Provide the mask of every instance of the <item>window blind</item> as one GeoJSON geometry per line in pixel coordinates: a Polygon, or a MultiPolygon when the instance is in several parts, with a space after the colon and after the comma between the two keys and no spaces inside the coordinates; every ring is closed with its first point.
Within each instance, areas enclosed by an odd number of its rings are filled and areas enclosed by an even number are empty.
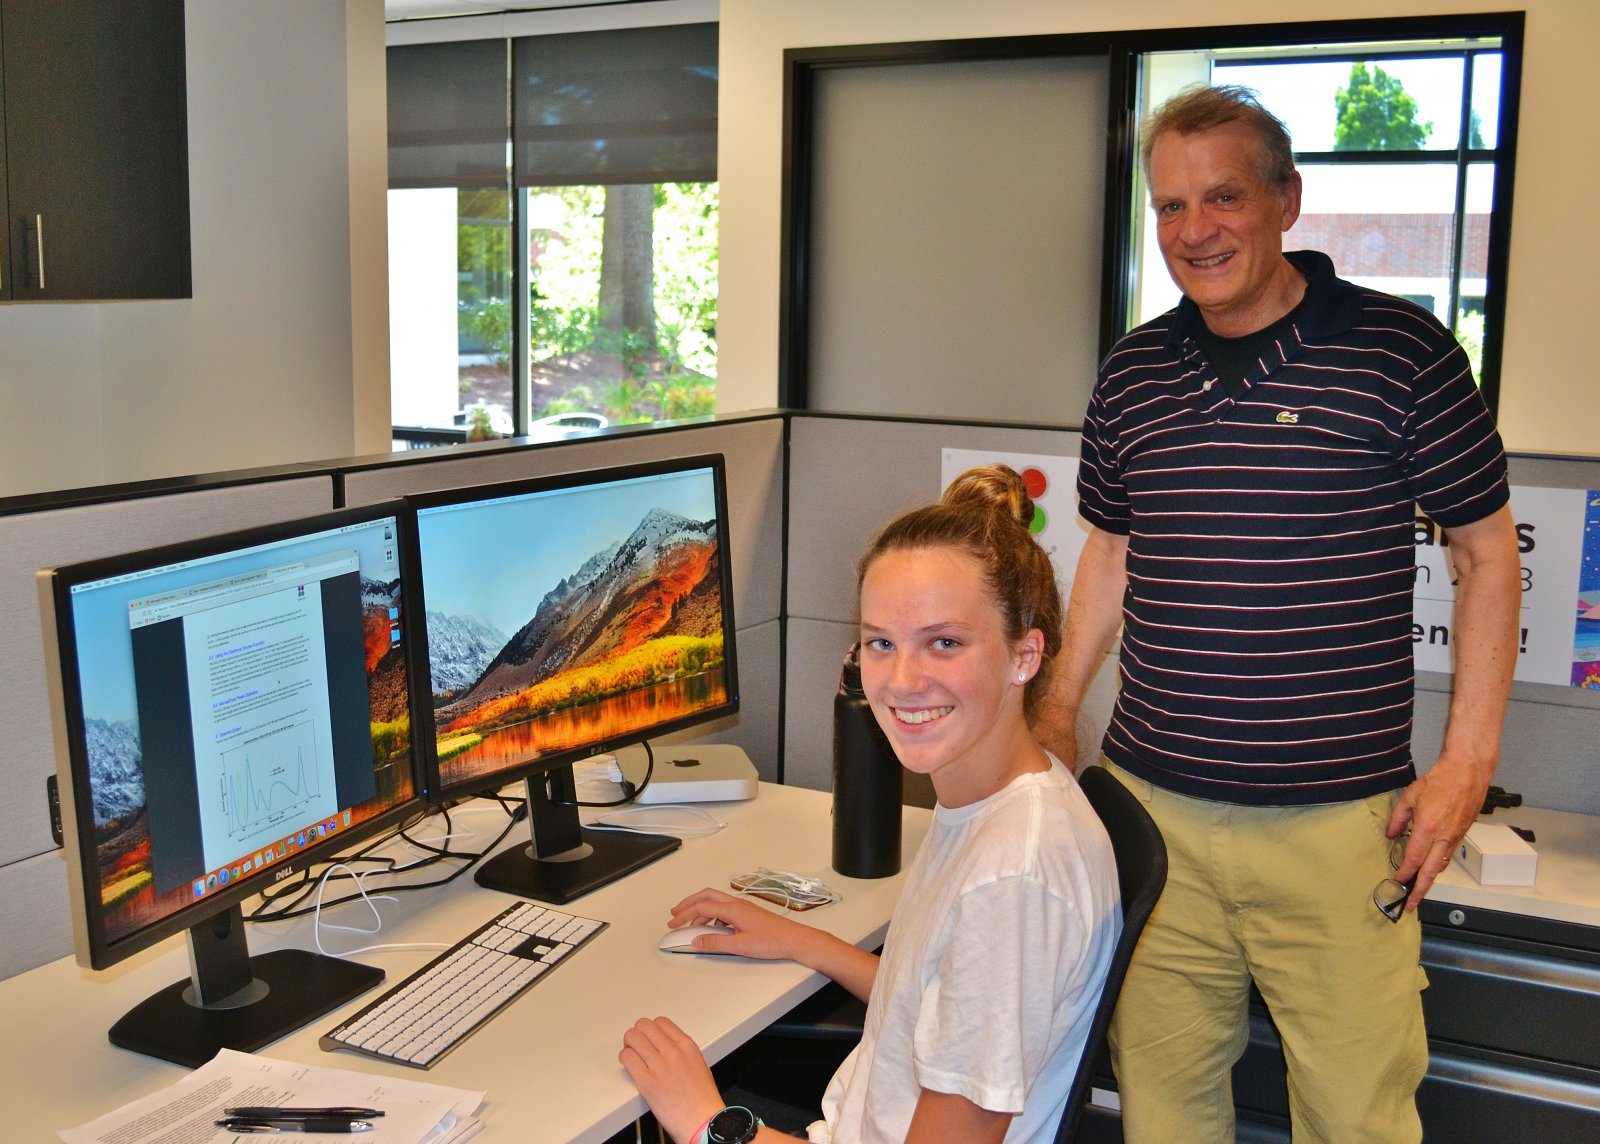
{"type": "Polygon", "coordinates": [[[612,30],[519,38],[512,41],[515,182],[519,186],[713,181],[716,177],[718,54],[717,24],[707,23],[612,30]]]}
{"type": "Polygon", "coordinates": [[[435,187],[482,188],[507,186],[508,99],[506,41],[497,39],[396,46],[387,50],[389,185],[393,189],[435,187]]]}

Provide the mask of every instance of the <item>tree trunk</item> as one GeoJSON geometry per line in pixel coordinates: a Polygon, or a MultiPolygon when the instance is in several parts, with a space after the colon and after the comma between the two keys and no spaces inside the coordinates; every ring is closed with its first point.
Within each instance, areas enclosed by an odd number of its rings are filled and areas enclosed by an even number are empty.
{"type": "Polygon", "coordinates": [[[656,337],[653,292],[653,224],[654,188],[647,184],[611,185],[606,188],[599,301],[602,326],[614,332],[629,330],[641,336],[644,346],[653,351],[656,337]]]}

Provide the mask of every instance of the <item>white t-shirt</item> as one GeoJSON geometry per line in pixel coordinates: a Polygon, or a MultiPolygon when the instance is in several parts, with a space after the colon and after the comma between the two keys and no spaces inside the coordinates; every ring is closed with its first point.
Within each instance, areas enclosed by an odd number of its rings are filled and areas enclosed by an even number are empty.
{"type": "Polygon", "coordinates": [[[1050,771],[1025,774],[983,802],[959,808],[936,807],[930,832],[908,872],[867,1009],[863,1039],[830,1082],[822,1106],[833,1144],[903,1144],[921,1089],[960,1095],[988,1110],[1014,1113],[1006,1144],[1050,1144],[1084,1046],[1121,924],[1114,855],[1103,827],[1071,774],[1053,757],[1050,771]]]}

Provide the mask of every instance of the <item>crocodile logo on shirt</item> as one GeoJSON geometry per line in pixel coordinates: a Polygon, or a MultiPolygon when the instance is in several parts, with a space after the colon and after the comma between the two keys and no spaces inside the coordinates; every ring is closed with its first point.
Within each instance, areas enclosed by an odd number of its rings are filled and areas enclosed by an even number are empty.
{"type": "Polygon", "coordinates": [[[1279,412],[1276,416],[1277,423],[1282,424],[1294,424],[1298,423],[1298,414],[1286,410],[1279,412]]]}

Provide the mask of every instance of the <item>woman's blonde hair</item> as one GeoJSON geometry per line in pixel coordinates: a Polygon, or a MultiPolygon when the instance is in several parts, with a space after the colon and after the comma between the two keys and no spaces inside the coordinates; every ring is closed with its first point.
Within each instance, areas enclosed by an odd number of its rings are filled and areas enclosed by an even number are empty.
{"type": "Polygon", "coordinates": [[[973,556],[982,567],[988,594],[1002,614],[1004,638],[1015,646],[1030,629],[1039,629],[1045,642],[1038,670],[1024,689],[1024,713],[1031,720],[1042,697],[1048,692],[1054,659],[1061,648],[1062,602],[1053,564],[1030,532],[1036,509],[1019,475],[1008,466],[998,464],[967,470],[952,481],[938,502],[903,514],[880,529],[857,563],[858,592],[869,566],[885,552],[955,546],[973,556]]]}

